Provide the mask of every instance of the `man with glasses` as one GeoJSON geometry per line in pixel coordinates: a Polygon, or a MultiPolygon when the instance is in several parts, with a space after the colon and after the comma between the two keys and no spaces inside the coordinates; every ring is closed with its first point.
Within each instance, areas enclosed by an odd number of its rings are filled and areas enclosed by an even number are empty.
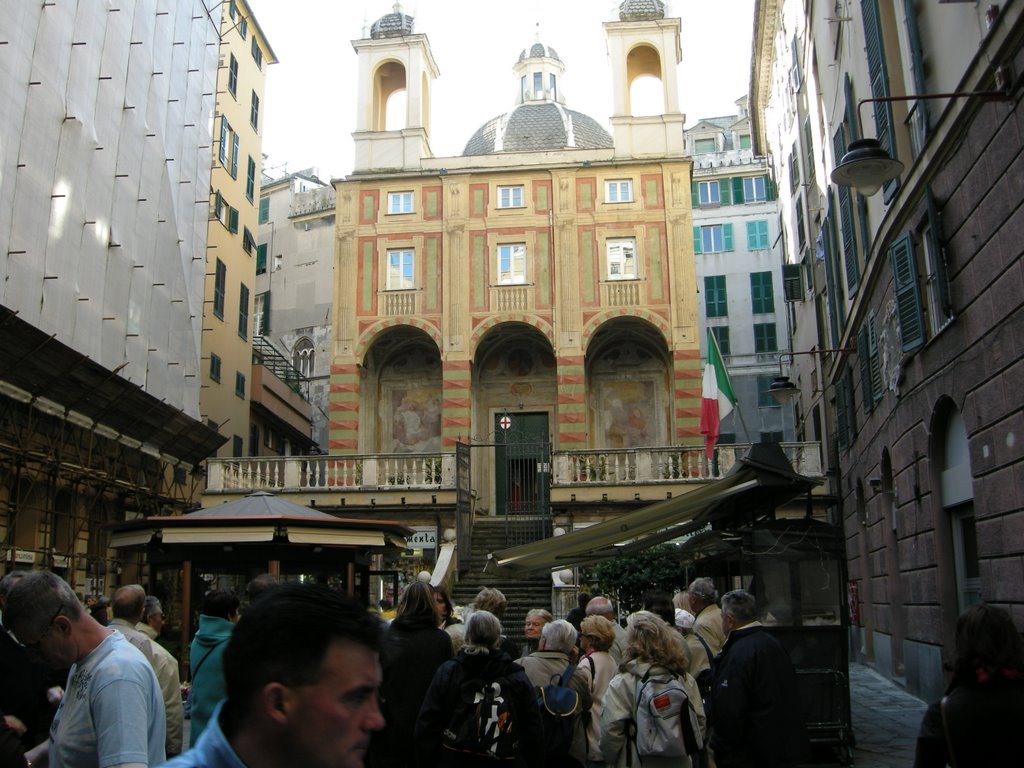
{"type": "Polygon", "coordinates": [[[65,693],[52,724],[49,739],[27,753],[29,764],[45,756],[51,768],[147,768],[161,764],[165,758],[165,711],[159,685],[148,659],[118,631],[101,625],[84,610],[69,585],[51,572],[37,571],[22,578],[9,593],[3,616],[3,624],[29,652],[40,655],[50,666],[71,666],[65,693]]]}

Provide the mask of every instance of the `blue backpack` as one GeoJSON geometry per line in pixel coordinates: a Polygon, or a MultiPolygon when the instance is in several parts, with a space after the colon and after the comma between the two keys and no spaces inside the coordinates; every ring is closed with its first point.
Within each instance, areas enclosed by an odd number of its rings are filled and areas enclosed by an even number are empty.
{"type": "Polygon", "coordinates": [[[580,703],[578,693],[567,685],[577,667],[570,663],[564,672],[552,682],[540,688],[537,703],[542,719],[546,756],[567,755],[572,745],[574,726],[580,713],[580,703]]]}

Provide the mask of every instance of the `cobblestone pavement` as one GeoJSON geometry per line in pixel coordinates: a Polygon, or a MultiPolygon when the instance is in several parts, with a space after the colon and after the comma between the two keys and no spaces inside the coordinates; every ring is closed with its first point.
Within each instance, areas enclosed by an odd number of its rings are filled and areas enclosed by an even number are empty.
{"type": "MultiPolygon", "coordinates": [[[[913,764],[917,733],[927,705],[866,665],[856,663],[850,665],[851,716],[855,739],[852,765],[856,768],[910,768],[913,764]]],[[[815,768],[838,764],[837,759],[829,762],[813,762],[815,768]]]]}

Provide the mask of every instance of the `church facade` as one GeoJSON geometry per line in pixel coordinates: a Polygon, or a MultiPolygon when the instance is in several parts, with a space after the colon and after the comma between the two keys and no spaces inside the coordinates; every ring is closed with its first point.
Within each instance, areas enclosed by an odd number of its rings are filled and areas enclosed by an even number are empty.
{"type": "MultiPolygon", "coordinates": [[[[684,148],[675,74],[679,58],[679,19],[665,19],[663,9],[633,15],[625,2],[619,19],[605,24],[611,60],[614,110],[611,135],[595,120],[568,107],[561,93],[566,66],[555,49],[537,40],[522,50],[514,67],[520,95],[510,111],[484,123],[469,139],[461,157],[434,158],[429,150],[429,93],[437,72],[426,35],[413,32],[413,18],[397,12],[375,22],[368,38],[353,42],[361,63],[355,170],[337,182],[334,351],[331,380],[329,453],[333,455],[449,454],[459,442],[485,446],[502,441],[503,428],[522,429],[529,440],[548,441],[554,454],[699,444],[700,353],[690,191],[691,164],[684,148]],[[655,76],[662,84],[663,111],[655,116],[632,115],[629,86],[640,76],[655,76]],[[386,101],[396,91],[406,92],[405,126],[391,130],[384,123],[386,101]]],[[[502,513],[517,496],[515,469],[473,459],[477,513],[502,513]]]]}

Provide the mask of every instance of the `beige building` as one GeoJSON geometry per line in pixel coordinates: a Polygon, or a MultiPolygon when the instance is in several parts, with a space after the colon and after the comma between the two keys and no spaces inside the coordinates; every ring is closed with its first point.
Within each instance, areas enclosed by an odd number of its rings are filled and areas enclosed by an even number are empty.
{"type": "Polygon", "coordinates": [[[267,67],[277,60],[263,32],[244,0],[229,0],[215,7],[220,37],[209,210],[209,232],[206,250],[205,290],[202,316],[201,419],[227,439],[218,456],[242,456],[252,442],[250,409],[254,393],[252,312],[255,283],[262,154],[261,116],[267,67]]]}

